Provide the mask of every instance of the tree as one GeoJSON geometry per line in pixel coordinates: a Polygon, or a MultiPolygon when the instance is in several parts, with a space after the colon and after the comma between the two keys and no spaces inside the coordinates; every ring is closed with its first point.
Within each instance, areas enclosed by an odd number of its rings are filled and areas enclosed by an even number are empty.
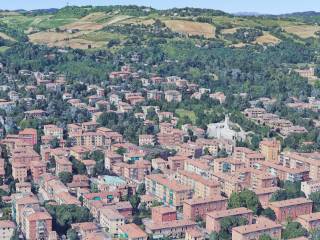
{"type": "Polygon", "coordinates": [[[54,139],[50,140],[49,145],[50,143],[51,148],[58,148],[60,146],[60,142],[58,138],[52,138],[54,139]]]}
{"type": "Polygon", "coordinates": [[[231,238],[232,228],[248,224],[248,220],[246,218],[240,217],[225,217],[220,220],[220,231],[219,236],[224,239],[228,239],[231,238]]]}
{"type": "Polygon", "coordinates": [[[219,240],[219,233],[215,232],[211,232],[209,235],[209,240],[219,240]]]}
{"type": "Polygon", "coordinates": [[[146,191],[145,183],[141,183],[138,187],[137,192],[138,195],[143,195],[147,192],[146,191]]]}
{"type": "Polygon", "coordinates": [[[320,191],[316,191],[318,192],[314,192],[310,194],[309,198],[312,202],[313,200],[313,211],[315,212],[319,212],[320,210],[320,191]]]}
{"type": "Polygon", "coordinates": [[[105,156],[103,152],[100,150],[96,150],[94,151],[90,154],[90,158],[96,161],[96,162],[100,161],[104,161],[105,156]]]}
{"type": "Polygon", "coordinates": [[[303,192],[301,190],[301,182],[297,182],[283,181],[285,182],[280,182],[280,187],[283,189],[279,190],[272,195],[270,201],[278,201],[296,198],[305,196],[303,192]]]}
{"type": "Polygon", "coordinates": [[[121,147],[117,149],[116,152],[117,154],[122,155],[126,153],[127,151],[125,148],[121,147]]]}
{"type": "Polygon", "coordinates": [[[52,217],[53,219],[53,226],[54,230],[58,232],[58,234],[63,235],[61,234],[66,234],[67,230],[72,226],[70,225],[74,223],[87,222],[93,220],[92,216],[87,208],[85,207],[74,205],[64,205],[66,204],[58,205],[50,205],[50,203],[48,203],[44,205],[46,209],[52,217]]]}
{"type": "Polygon", "coordinates": [[[59,176],[60,181],[66,185],[67,183],[71,183],[73,179],[73,177],[72,173],[68,172],[60,172],[58,176],[59,176]]]}
{"type": "Polygon", "coordinates": [[[263,210],[261,214],[261,215],[266,217],[270,219],[271,220],[275,221],[276,220],[276,216],[274,211],[270,208],[267,208],[263,210]]]}
{"type": "Polygon", "coordinates": [[[259,237],[259,240],[274,240],[268,235],[264,235],[266,234],[262,235],[259,237]]]}
{"type": "Polygon", "coordinates": [[[229,199],[228,204],[228,208],[234,208],[245,207],[252,210],[255,214],[260,215],[262,208],[261,204],[257,196],[253,191],[246,189],[238,193],[236,192],[232,193],[231,197],[229,199]]]}
{"type": "Polygon", "coordinates": [[[308,231],[304,228],[303,228],[301,224],[297,222],[288,222],[285,228],[282,233],[282,238],[285,239],[296,238],[309,235],[308,234],[308,231]]]}
{"type": "Polygon", "coordinates": [[[81,175],[86,173],[86,169],[85,165],[81,162],[72,157],[71,158],[73,173],[76,174],[81,174],[81,175]]]}
{"type": "Polygon", "coordinates": [[[79,240],[79,238],[77,232],[73,229],[69,229],[67,232],[67,236],[68,240],[79,240]]]}

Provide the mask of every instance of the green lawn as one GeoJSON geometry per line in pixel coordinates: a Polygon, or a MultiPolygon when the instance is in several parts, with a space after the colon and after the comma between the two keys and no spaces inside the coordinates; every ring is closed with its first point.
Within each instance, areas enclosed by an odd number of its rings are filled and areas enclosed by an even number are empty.
{"type": "Polygon", "coordinates": [[[196,119],[197,119],[196,115],[193,111],[189,111],[184,109],[178,109],[174,112],[178,115],[179,118],[183,118],[184,116],[188,116],[194,125],[196,123],[196,119]]]}

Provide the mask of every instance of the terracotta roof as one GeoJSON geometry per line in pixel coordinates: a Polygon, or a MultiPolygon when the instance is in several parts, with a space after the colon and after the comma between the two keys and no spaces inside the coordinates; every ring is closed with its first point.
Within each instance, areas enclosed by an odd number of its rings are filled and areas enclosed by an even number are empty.
{"type": "Polygon", "coordinates": [[[182,219],[184,220],[176,220],[167,222],[157,223],[149,222],[145,224],[147,228],[153,231],[157,230],[170,228],[170,229],[179,227],[190,226],[195,226],[196,224],[196,223],[192,221],[186,220],[182,219]]]}
{"type": "Polygon", "coordinates": [[[140,227],[133,223],[131,224],[126,224],[119,227],[119,229],[123,232],[127,234],[129,239],[147,238],[148,236],[140,227]]]}
{"type": "Polygon", "coordinates": [[[276,207],[280,208],[285,207],[297,205],[309,203],[310,204],[312,204],[312,201],[305,198],[294,198],[296,199],[292,199],[286,200],[273,202],[269,203],[269,206],[272,207],[276,207]]]}
{"type": "Polygon", "coordinates": [[[249,209],[242,207],[241,208],[227,209],[229,210],[215,211],[209,212],[208,211],[207,216],[210,216],[212,218],[217,219],[230,216],[234,216],[253,213],[253,211],[249,209]]]}
{"type": "Polygon", "coordinates": [[[46,220],[52,220],[52,219],[51,215],[47,212],[37,212],[33,213],[26,218],[30,221],[46,220]]]}
{"type": "Polygon", "coordinates": [[[297,218],[300,219],[310,222],[313,221],[320,220],[320,212],[316,212],[314,213],[303,215],[301,215],[297,218]]]}
{"type": "Polygon", "coordinates": [[[15,228],[16,226],[14,222],[13,221],[5,220],[0,220],[0,228],[15,228]]]}
{"type": "Polygon", "coordinates": [[[257,221],[259,222],[255,224],[246,225],[233,228],[232,231],[235,231],[242,234],[246,234],[254,232],[258,232],[270,229],[279,228],[281,231],[282,225],[276,223],[266,218],[259,218],[261,219],[257,221]]]}
{"type": "Polygon", "coordinates": [[[197,205],[201,204],[214,202],[221,201],[227,201],[227,198],[224,197],[219,195],[215,195],[217,196],[213,196],[205,199],[203,198],[194,198],[187,200],[186,200],[183,202],[189,205],[197,205]]]}

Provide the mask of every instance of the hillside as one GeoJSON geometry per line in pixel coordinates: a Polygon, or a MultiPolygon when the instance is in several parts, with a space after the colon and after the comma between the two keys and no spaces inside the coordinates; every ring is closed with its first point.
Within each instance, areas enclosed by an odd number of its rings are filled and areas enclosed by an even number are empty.
{"type": "Polygon", "coordinates": [[[149,28],[157,24],[162,24],[162,31],[171,31],[178,38],[184,38],[188,36],[201,39],[220,39],[226,46],[243,47],[249,44],[271,45],[278,44],[282,39],[290,38],[300,42],[310,38],[319,38],[320,26],[319,13],[298,13],[279,16],[235,16],[219,11],[204,9],[174,9],[162,11],[141,7],[126,7],[122,6],[104,7],[89,7],[67,7],[59,10],[53,9],[24,12],[0,12],[1,33],[7,35],[12,40],[20,40],[23,34],[30,42],[38,44],[45,44],[49,46],[78,48],[83,49],[93,48],[102,49],[108,47],[108,43],[116,41],[120,47],[126,40],[130,38],[131,32],[125,29],[130,28],[149,28]],[[121,31],[121,34],[114,32],[115,28],[121,31]]]}

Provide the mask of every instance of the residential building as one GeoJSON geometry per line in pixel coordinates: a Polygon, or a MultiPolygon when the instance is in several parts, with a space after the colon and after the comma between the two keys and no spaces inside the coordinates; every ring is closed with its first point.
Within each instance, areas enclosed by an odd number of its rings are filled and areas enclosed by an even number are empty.
{"type": "Polygon", "coordinates": [[[120,239],[137,240],[147,240],[148,238],[148,236],[145,231],[144,231],[137,225],[133,223],[129,224],[125,224],[119,227],[119,231],[120,239]]]}
{"type": "Polygon", "coordinates": [[[265,158],[266,161],[274,162],[278,162],[279,160],[280,153],[281,149],[281,142],[275,139],[271,139],[273,140],[264,140],[260,142],[259,147],[261,153],[265,158]]]}
{"type": "Polygon", "coordinates": [[[5,220],[0,220],[0,238],[3,240],[10,240],[12,236],[13,237],[16,226],[14,222],[13,221],[5,220]]]}
{"type": "Polygon", "coordinates": [[[308,199],[310,195],[310,194],[316,192],[320,191],[320,180],[312,180],[308,181],[305,181],[301,183],[301,191],[304,192],[305,195],[308,199]]]}
{"type": "Polygon", "coordinates": [[[119,236],[120,232],[120,226],[124,225],[125,223],[125,217],[122,215],[116,210],[112,208],[106,207],[107,208],[102,208],[100,211],[100,217],[99,221],[101,226],[114,237],[116,238],[119,236]]]}
{"type": "Polygon", "coordinates": [[[279,240],[281,239],[281,236],[282,226],[268,219],[269,218],[260,217],[255,224],[243,225],[244,226],[234,227],[232,230],[232,240],[259,240],[261,236],[266,235],[271,237],[272,239],[279,240]]]}
{"type": "Polygon", "coordinates": [[[172,221],[177,220],[177,210],[170,207],[159,206],[157,207],[153,207],[151,208],[152,214],[152,219],[153,223],[159,223],[168,222],[172,221]]]}
{"type": "Polygon", "coordinates": [[[184,219],[189,219],[195,221],[197,217],[202,217],[200,218],[205,219],[205,217],[208,212],[226,210],[227,208],[227,198],[223,197],[220,195],[215,195],[217,196],[213,196],[206,198],[195,198],[183,201],[183,215],[184,219]]]}
{"type": "Polygon", "coordinates": [[[243,208],[238,208],[225,210],[208,212],[206,216],[206,231],[210,233],[213,231],[215,232],[219,232],[220,230],[220,220],[226,217],[240,217],[245,218],[247,219],[249,224],[251,224],[253,219],[253,211],[249,209],[245,208],[241,207],[243,208]]]}
{"type": "Polygon", "coordinates": [[[205,198],[207,198],[216,195],[220,195],[221,191],[219,183],[212,180],[207,179],[195,173],[190,172],[181,170],[177,170],[176,177],[177,181],[184,185],[191,187],[194,191],[194,197],[205,198]]]}
{"type": "Polygon", "coordinates": [[[157,238],[161,238],[168,237],[171,239],[180,239],[186,236],[185,235],[185,234],[188,230],[196,228],[196,223],[192,221],[188,220],[174,220],[174,221],[159,223],[153,223],[152,221],[148,222],[145,223],[145,227],[146,233],[151,234],[155,237],[157,238]]]}
{"type": "Polygon", "coordinates": [[[72,164],[67,158],[63,157],[61,158],[55,159],[56,163],[56,174],[58,177],[59,173],[63,172],[67,172],[72,173],[72,164]]]}
{"type": "Polygon", "coordinates": [[[168,102],[181,102],[182,100],[182,94],[179,92],[175,90],[168,90],[164,92],[165,96],[165,100],[168,102]]]}
{"type": "Polygon", "coordinates": [[[309,200],[305,198],[294,198],[296,199],[292,199],[286,200],[273,202],[269,203],[269,207],[275,212],[277,222],[282,222],[287,221],[288,217],[289,218],[293,220],[302,215],[310,214],[312,211],[312,201],[309,200]]]}
{"type": "Polygon", "coordinates": [[[179,183],[175,180],[171,180],[165,177],[164,175],[160,174],[155,174],[151,175],[145,176],[146,193],[149,194],[153,195],[161,201],[171,206],[182,206],[184,200],[191,199],[193,196],[193,189],[190,187],[183,185],[179,183]]]}
{"type": "Polygon", "coordinates": [[[304,215],[300,215],[296,220],[298,222],[306,229],[310,232],[311,231],[317,229],[319,229],[320,225],[320,213],[318,212],[314,212],[316,213],[312,213],[304,215]]]}

